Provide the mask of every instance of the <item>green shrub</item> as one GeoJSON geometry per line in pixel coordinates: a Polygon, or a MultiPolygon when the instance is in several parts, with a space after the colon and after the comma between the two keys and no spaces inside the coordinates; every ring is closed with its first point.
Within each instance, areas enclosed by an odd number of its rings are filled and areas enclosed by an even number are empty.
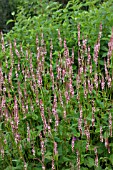
{"type": "Polygon", "coordinates": [[[75,45],[75,52],[76,56],[77,54],[78,49],[76,47],[77,43],[77,28],[78,22],[81,26],[81,41],[83,36],[88,38],[88,42],[92,49],[97,39],[100,23],[102,23],[103,31],[103,33],[101,41],[101,48],[100,52],[102,57],[105,57],[107,53],[106,49],[111,31],[113,20],[113,16],[112,12],[113,8],[113,4],[111,0],[108,1],[103,3],[104,4],[95,5],[95,3],[100,1],[89,1],[85,3],[79,2],[81,1],[70,0],[67,5],[66,7],[62,8],[62,6],[56,2],[51,2],[53,1],[48,2],[47,0],[35,1],[29,2],[31,1],[27,1],[23,0],[22,5],[18,7],[18,13],[16,17],[16,20],[15,25],[12,30],[6,36],[9,40],[16,38],[17,42],[21,42],[23,46],[29,45],[32,51],[32,52],[36,52],[34,48],[35,42],[35,38],[37,34],[40,36],[42,32],[44,33],[44,37],[46,41],[46,45],[49,47],[51,38],[53,39],[53,43],[55,47],[55,48],[57,52],[57,41],[58,29],[60,30],[62,38],[66,38],[69,48],[70,48],[75,45]],[[81,9],[85,6],[89,6],[89,10],[88,11],[81,9]]]}
{"type": "Polygon", "coordinates": [[[100,5],[97,1],[88,1],[85,3],[80,3],[80,1],[69,1],[66,7],[62,7],[59,3],[44,0],[36,1],[26,1],[20,1],[16,18],[15,25],[11,31],[3,37],[1,32],[0,71],[1,80],[0,85],[1,102],[0,107],[1,114],[0,121],[0,168],[3,169],[57,169],[68,169],[86,169],[90,170],[113,169],[113,156],[112,133],[113,127],[112,123],[113,113],[113,83],[113,57],[112,52],[113,30],[111,35],[112,21],[112,11],[113,5],[111,1],[107,1],[100,5]],[[103,35],[100,40],[98,33],[103,35]],[[89,10],[83,8],[87,6],[89,10]]]}
{"type": "MultiPolygon", "coordinates": [[[[113,85],[113,54],[112,56],[113,30],[109,44],[109,54],[103,64],[104,70],[100,70],[101,65],[99,52],[100,48],[100,41],[99,36],[94,48],[93,56],[90,59],[89,50],[89,45],[88,47],[85,40],[81,43],[78,35],[78,42],[80,43],[78,57],[78,66],[75,70],[74,59],[78,56],[74,56],[74,48],[72,48],[72,54],[69,54],[69,48],[65,39],[63,40],[62,53],[58,52],[54,60],[54,52],[55,48],[51,42],[50,50],[47,53],[47,48],[42,35],[41,39],[41,43],[36,36],[36,43],[35,47],[36,53],[33,53],[28,47],[24,48],[21,44],[19,46],[14,39],[13,45],[10,41],[9,47],[5,47],[3,36],[1,32],[1,39],[2,49],[1,54],[0,73],[1,77],[0,86],[1,102],[0,106],[1,110],[0,137],[0,149],[1,153],[0,158],[0,168],[3,169],[54,169],[78,169],[86,169],[90,170],[94,169],[113,168],[113,153],[112,138],[113,99],[112,91],[113,85]]],[[[78,25],[78,32],[80,31],[80,27],[78,25]]]]}

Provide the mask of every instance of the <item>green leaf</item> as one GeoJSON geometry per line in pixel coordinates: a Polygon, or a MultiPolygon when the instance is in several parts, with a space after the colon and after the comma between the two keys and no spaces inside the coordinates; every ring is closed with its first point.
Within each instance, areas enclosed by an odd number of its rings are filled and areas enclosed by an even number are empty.
{"type": "Polygon", "coordinates": [[[71,160],[69,158],[65,157],[63,157],[63,161],[65,162],[69,162],[71,160]]]}
{"type": "Polygon", "coordinates": [[[100,166],[99,167],[95,167],[95,170],[103,170],[100,166]]]}
{"type": "Polygon", "coordinates": [[[99,64],[104,66],[104,61],[102,60],[97,61],[99,62],[99,64]]]}
{"type": "Polygon", "coordinates": [[[56,137],[53,139],[57,142],[60,142],[60,138],[56,137]]]}
{"type": "Polygon", "coordinates": [[[90,168],[94,166],[95,165],[94,160],[93,158],[89,157],[87,159],[87,164],[88,162],[87,166],[90,168]]]}
{"type": "Polygon", "coordinates": [[[38,120],[39,117],[37,117],[39,116],[34,113],[29,113],[31,114],[26,114],[26,118],[25,116],[24,120],[27,119],[38,120]]]}
{"type": "Polygon", "coordinates": [[[100,102],[102,101],[98,99],[96,99],[96,101],[100,108],[104,108],[105,106],[104,107],[104,102],[100,102]]]}
{"type": "Polygon", "coordinates": [[[81,167],[81,170],[88,170],[88,168],[81,167]]]}
{"type": "Polygon", "coordinates": [[[54,155],[54,160],[57,161],[58,161],[58,154],[54,155]]]}
{"type": "Polygon", "coordinates": [[[7,21],[6,25],[9,25],[7,24],[11,23],[16,21],[11,19],[7,21]]]}
{"type": "Polygon", "coordinates": [[[111,157],[109,158],[113,166],[113,154],[109,156],[111,157]]]}
{"type": "Polygon", "coordinates": [[[52,155],[51,157],[52,153],[48,151],[45,155],[45,158],[49,160],[52,160],[52,155]]]}

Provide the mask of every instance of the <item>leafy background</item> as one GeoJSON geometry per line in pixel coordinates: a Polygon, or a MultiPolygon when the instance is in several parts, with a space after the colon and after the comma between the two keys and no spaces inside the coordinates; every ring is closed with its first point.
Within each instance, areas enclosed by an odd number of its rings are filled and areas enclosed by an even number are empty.
{"type": "MultiPolygon", "coordinates": [[[[0,93],[1,101],[0,136],[1,140],[0,145],[1,154],[0,159],[0,165],[1,169],[26,169],[25,164],[28,169],[43,169],[43,155],[41,142],[44,141],[44,145],[46,149],[44,152],[44,166],[48,169],[52,169],[52,162],[54,159],[55,169],[79,169],[79,163],[82,170],[92,169],[100,169],[113,169],[113,148],[112,144],[113,138],[109,134],[109,111],[113,116],[113,110],[112,106],[113,94],[112,85],[109,89],[107,85],[107,79],[104,91],[100,88],[100,83],[98,89],[94,88],[93,94],[89,94],[87,100],[84,100],[84,93],[83,84],[81,83],[79,91],[77,88],[76,80],[79,68],[78,63],[78,50],[82,51],[83,40],[87,38],[87,49],[89,45],[93,70],[91,76],[87,71],[87,76],[93,78],[96,70],[100,79],[105,72],[104,67],[104,60],[107,60],[108,51],[109,49],[108,44],[112,35],[113,19],[113,0],[104,1],[96,0],[91,1],[89,0],[85,1],[73,0],[67,1],[29,0],[0,1],[1,5],[0,16],[2,16],[0,27],[4,34],[4,43],[3,40],[3,36],[1,33],[1,40],[0,65],[3,71],[4,83],[6,90],[5,94],[2,86],[0,93]],[[68,104],[66,103],[66,99],[64,94],[66,90],[66,85],[62,83],[58,82],[58,86],[54,91],[52,88],[53,81],[51,79],[51,75],[49,71],[51,62],[56,83],[57,72],[56,70],[58,61],[60,65],[59,53],[65,64],[64,53],[66,49],[64,42],[65,38],[69,52],[69,56],[72,57],[72,49],[74,49],[73,79],[74,96],[70,99],[68,104]],[[33,72],[36,77],[37,63],[36,55],[37,57],[37,46],[40,52],[45,51],[45,58],[44,69],[42,73],[43,85],[41,89],[37,86],[38,92],[38,98],[42,100],[44,104],[44,110],[45,118],[49,121],[52,117],[51,130],[52,135],[44,134],[44,126],[44,121],[40,114],[40,106],[36,102],[36,91],[32,90],[33,77],[27,77],[27,83],[25,83],[24,75],[29,76],[22,73],[22,70],[28,70],[32,76],[32,70],[30,67],[30,62],[32,62],[33,68],[33,72]],[[90,145],[88,151],[86,151],[87,139],[86,135],[82,136],[78,128],[78,122],[80,114],[80,106],[77,100],[77,92],[80,92],[80,104],[82,105],[83,117],[82,124],[83,132],[85,128],[84,121],[86,118],[89,127],[90,135],[90,145]],[[15,141],[15,137],[11,123],[16,118],[13,114],[15,106],[14,99],[15,94],[17,99],[19,119],[18,132],[21,136],[21,140],[17,143],[15,141]],[[98,68],[97,70],[93,60],[94,52],[94,46],[97,42],[98,36],[100,29],[100,24],[102,24],[102,34],[100,44],[98,63],[98,68]],[[56,94],[58,100],[57,105],[57,111],[60,122],[57,133],[54,131],[55,121],[55,117],[51,114],[55,95],[56,94]],[[94,100],[94,104],[96,109],[95,116],[95,127],[91,127],[92,115],[92,100],[94,100]],[[25,104],[28,103],[28,113],[26,110],[26,117],[23,116],[22,103],[23,99],[25,104]],[[13,64],[12,77],[12,87],[8,82],[7,74],[8,75],[13,64]],[[100,142],[100,126],[102,126],[104,142],[100,142]],[[78,46],[78,25],[80,25],[80,37],[81,47],[78,46]],[[108,148],[105,147],[105,140],[109,138],[110,153],[108,152],[108,148]],[[61,90],[61,94],[64,104],[62,108],[58,90],[61,90]],[[71,142],[75,136],[74,153],[72,150],[71,142]],[[18,82],[20,82],[20,90],[22,93],[22,99],[19,97],[18,82]],[[5,113],[3,109],[8,109],[9,119],[7,120],[5,113]],[[55,141],[57,144],[58,154],[54,153],[55,141]],[[68,113],[66,119],[64,119],[63,114],[64,109],[68,113]],[[59,29],[60,31],[60,37],[62,41],[62,45],[60,45],[58,34],[59,29]],[[6,99],[6,105],[4,108],[2,104],[5,95],[6,99]],[[98,155],[98,166],[96,166],[95,159],[98,155]],[[96,146],[99,154],[97,154],[93,151],[96,146]],[[38,36],[39,44],[36,44],[36,37],[38,36]],[[27,96],[24,100],[25,94],[24,90],[27,90],[27,96]],[[53,56],[52,60],[50,60],[51,49],[53,56]],[[28,132],[30,133],[30,143],[28,140],[28,132]],[[35,149],[35,156],[32,152],[33,146],[35,149]],[[52,39],[53,50],[51,47],[51,39],[52,39]],[[20,65],[20,70],[18,70],[18,62],[20,65]],[[16,70],[18,74],[18,79],[16,76],[16,70]],[[40,138],[40,133],[44,135],[40,138]],[[79,151],[79,156],[77,156],[77,151],[79,151]],[[28,61],[26,58],[28,52],[28,61]],[[3,46],[6,48],[4,52],[3,46]],[[32,53],[32,60],[30,57],[32,53]],[[33,111],[31,106],[35,109],[33,111]]],[[[112,53],[111,55],[111,66],[108,70],[110,75],[112,75],[112,53]]],[[[87,58],[87,53],[83,53],[84,57],[87,58]]],[[[70,80],[67,74],[66,81],[70,80]]],[[[81,81],[83,81],[83,75],[81,75],[81,81]]]]}

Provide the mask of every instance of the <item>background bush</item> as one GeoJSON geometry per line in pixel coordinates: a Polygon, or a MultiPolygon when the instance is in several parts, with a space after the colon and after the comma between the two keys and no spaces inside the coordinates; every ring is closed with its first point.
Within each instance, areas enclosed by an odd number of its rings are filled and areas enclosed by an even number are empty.
{"type": "MultiPolygon", "coordinates": [[[[36,1],[29,2],[24,0],[25,1],[21,1],[22,4],[18,7],[18,12],[16,16],[16,20],[15,25],[11,31],[7,34],[8,39],[15,38],[16,38],[18,42],[22,42],[23,47],[24,46],[29,45],[34,51],[33,47],[35,43],[35,40],[36,34],[41,35],[42,31],[44,34],[44,36],[46,40],[46,44],[49,48],[49,41],[52,37],[54,45],[57,52],[57,35],[58,29],[59,29],[61,33],[61,37],[65,37],[70,48],[73,46],[76,48],[77,40],[77,28],[78,22],[81,26],[81,40],[83,36],[88,38],[89,39],[88,43],[93,48],[95,42],[96,42],[99,30],[99,26],[101,22],[102,23],[103,29],[103,33],[101,41],[101,51],[100,49],[101,56],[105,57],[107,53],[106,49],[108,42],[109,37],[108,37],[111,33],[112,24],[113,22],[113,18],[112,14],[113,6],[112,0],[107,1],[102,3],[99,2],[101,1],[89,1],[85,2],[77,1],[69,1],[66,7],[63,8],[62,5],[61,5],[56,2],[46,0],[36,1]],[[84,10],[85,5],[86,6],[88,7],[88,11],[84,10]]],[[[75,49],[75,50],[76,55],[78,49],[75,49]]]]}
{"type": "Polygon", "coordinates": [[[113,18],[112,14],[113,8],[113,4],[111,0],[102,3],[98,0],[94,1],[80,1],[70,0],[67,4],[63,6],[59,3],[54,1],[40,0],[34,0],[30,1],[24,0],[19,2],[18,7],[13,20],[14,26],[10,32],[4,35],[4,40],[1,32],[0,73],[3,81],[1,81],[1,109],[2,113],[0,127],[0,148],[1,152],[0,163],[1,169],[27,169],[43,169],[43,163],[46,169],[51,169],[53,163],[56,169],[79,169],[79,165],[84,170],[94,169],[98,170],[105,169],[113,169],[113,155],[112,136],[110,132],[112,128],[112,114],[113,110],[112,106],[113,102],[112,87],[112,82],[109,87],[108,83],[113,77],[113,72],[112,47],[107,43],[112,42],[112,28],[113,18]],[[107,62],[107,68],[111,79],[106,78],[105,63],[108,59],[108,52],[110,52],[110,67],[107,62]],[[58,80],[58,67],[67,72],[66,76],[62,78],[58,80]],[[45,135],[45,119],[51,126],[51,136],[48,129],[45,135]],[[87,51],[90,46],[91,53],[90,65],[86,65],[88,57],[87,51]],[[79,127],[79,120],[82,119],[82,129],[84,133],[87,129],[87,134],[82,135],[79,127]],[[88,93],[87,98],[84,97],[84,91],[85,87],[84,82],[86,80],[88,93]],[[95,107],[95,126],[92,126],[92,114],[95,107]],[[94,86],[92,93],[89,92],[90,88],[88,84],[88,79],[94,86]],[[94,57],[97,51],[98,59],[98,67],[96,66],[94,57]],[[101,86],[102,76],[104,76],[105,84],[103,91],[101,86]],[[42,86],[40,87],[38,80],[42,77],[42,86]],[[57,125],[57,117],[59,120],[59,125],[56,132],[55,129],[57,125]],[[98,37],[100,31],[102,35],[100,41],[98,37]],[[86,77],[84,77],[84,73],[80,70],[86,70],[86,77]],[[55,96],[57,99],[57,109],[55,105],[55,96]],[[81,79],[77,86],[77,77],[81,79]],[[66,98],[66,92],[69,93],[69,99],[66,98]],[[95,78],[97,72],[98,78],[98,82],[95,78]],[[100,128],[102,125],[102,134],[100,134],[100,128]],[[82,108],[83,116],[81,119],[81,109],[82,108]],[[75,143],[73,151],[72,141],[75,143]],[[100,141],[102,136],[105,142],[100,141]],[[92,71],[90,74],[90,66],[92,66],[92,71]],[[87,148],[88,141],[91,145],[87,148]],[[15,108],[18,106],[18,114],[15,108]],[[52,114],[55,110],[57,114],[52,114]],[[96,88],[95,80],[98,85],[96,88]],[[80,31],[80,40],[78,35],[80,31]],[[62,105],[61,98],[62,96],[63,106],[62,105]],[[90,132],[90,141],[88,137],[90,132]],[[65,118],[65,110],[67,114],[65,118]],[[79,42],[82,45],[78,46],[79,42]],[[66,80],[63,83],[63,78],[66,80]],[[102,31],[100,28],[102,25],[102,31]],[[95,46],[97,47],[95,51],[95,46]],[[8,113],[8,118],[6,113],[8,113]]]}
{"type": "Polygon", "coordinates": [[[14,14],[16,14],[17,6],[19,5],[19,1],[17,0],[18,1],[12,0],[3,0],[5,1],[0,0],[0,30],[1,30],[5,33],[6,33],[11,30],[11,29],[14,25],[14,21],[12,21],[16,18],[14,18],[14,14]],[[7,23],[10,19],[10,23],[8,25],[7,23]]]}

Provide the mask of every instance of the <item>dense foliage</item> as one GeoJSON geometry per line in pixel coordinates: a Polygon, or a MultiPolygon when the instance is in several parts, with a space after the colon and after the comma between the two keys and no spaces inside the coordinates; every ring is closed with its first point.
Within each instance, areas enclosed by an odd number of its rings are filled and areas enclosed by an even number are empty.
{"type": "Polygon", "coordinates": [[[113,121],[113,28],[113,1],[109,0],[103,3],[98,0],[89,1],[70,0],[65,6],[55,1],[41,0],[21,0],[18,4],[17,14],[14,17],[14,26],[9,33],[0,35],[1,40],[0,63],[0,152],[0,168],[6,170],[18,169],[39,170],[43,169],[70,170],[92,170],[113,169],[113,138],[112,134],[113,126],[112,119],[113,121]]]}
{"type": "MultiPolygon", "coordinates": [[[[46,44],[47,44],[49,48],[49,42],[52,37],[56,50],[57,50],[57,35],[58,29],[60,29],[61,35],[61,37],[66,38],[69,47],[75,46],[75,48],[76,48],[77,42],[77,28],[78,22],[81,26],[81,34],[82,32],[81,39],[83,35],[85,39],[87,36],[89,40],[88,44],[89,43],[93,49],[93,47],[98,35],[100,22],[103,26],[103,33],[101,41],[102,47],[101,45],[101,50],[100,52],[102,56],[106,56],[107,52],[106,53],[106,48],[109,40],[108,36],[111,34],[111,30],[113,21],[113,15],[112,11],[113,9],[113,5],[112,0],[105,2],[101,5],[101,4],[96,6],[95,3],[98,1],[87,1],[87,3],[80,3],[79,0],[73,0],[69,1],[66,7],[64,8],[59,4],[55,2],[50,1],[49,3],[48,0],[32,1],[32,2],[24,0],[22,4],[23,5],[18,8],[18,13],[16,17],[16,20],[15,25],[11,32],[7,35],[8,39],[15,38],[16,38],[18,42],[22,42],[22,45],[25,46],[31,44],[32,47],[31,47],[34,52],[34,47],[36,34],[41,35],[42,31],[44,34],[44,36],[46,40],[46,44]],[[83,10],[84,6],[89,6],[89,11],[83,10]]],[[[75,50],[76,55],[78,50],[79,49],[76,49],[75,50]]]]}
{"type": "Polygon", "coordinates": [[[18,0],[14,1],[16,0],[0,0],[0,30],[1,30],[5,33],[7,33],[14,25],[14,18],[15,20],[14,14],[15,16],[17,9],[18,4],[19,6],[19,2],[18,0]],[[9,21],[10,19],[10,23],[9,21]],[[7,23],[8,21],[8,25],[7,23]]]}

